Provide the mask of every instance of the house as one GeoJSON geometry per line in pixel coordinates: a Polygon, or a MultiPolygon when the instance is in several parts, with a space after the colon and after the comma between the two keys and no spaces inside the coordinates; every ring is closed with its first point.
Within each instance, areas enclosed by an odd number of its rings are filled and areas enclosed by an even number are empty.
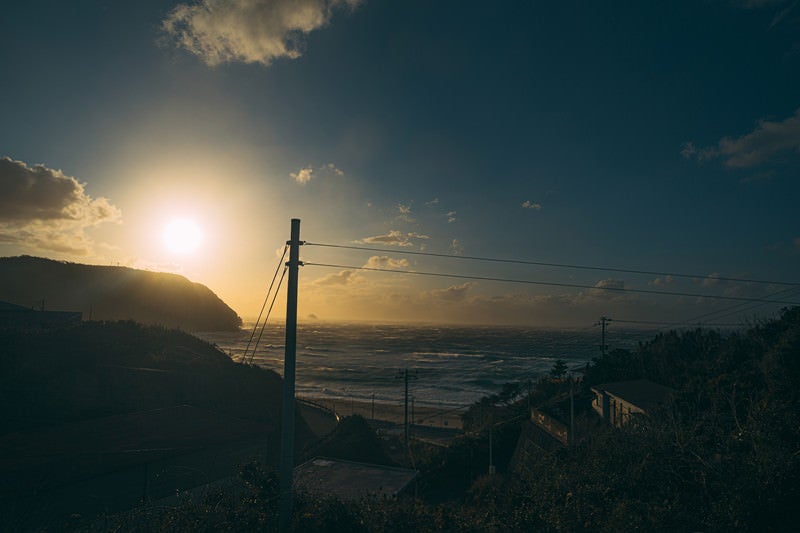
{"type": "Polygon", "coordinates": [[[334,496],[342,500],[355,500],[365,496],[374,496],[388,498],[394,498],[405,492],[419,473],[415,470],[320,457],[316,457],[294,468],[294,488],[299,491],[322,496],[334,496]]]}
{"type": "Polygon", "coordinates": [[[601,384],[590,388],[593,394],[592,408],[604,419],[616,427],[620,427],[629,421],[632,415],[639,414],[649,414],[657,407],[668,403],[675,391],[670,388],[645,379],[617,382],[601,384]]]}

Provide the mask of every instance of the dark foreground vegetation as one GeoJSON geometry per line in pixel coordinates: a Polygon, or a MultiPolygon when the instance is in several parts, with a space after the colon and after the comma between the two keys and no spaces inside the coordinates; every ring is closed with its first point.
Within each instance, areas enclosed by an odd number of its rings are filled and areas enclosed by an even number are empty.
{"type": "MultiPolygon", "coordinates": [[[[404,460],[376,450],[387,443],[368,432],[363,420],[353,418],[321,446],[327,455],[351,456],[358,448],[377,462],[404,461],[421,472],[412,493],[394,500],[365,499],[349,501],[298,495],[292,520],[295,531],[731,531],[795,531],[800,520],[800,507],[796,505],[800,483],[800,308],[785,311],[780,318],[731,335],[703,330],[664,333],[630,351],[617,350],[593,362],[580,383],[570,384],[561,365],[530,388],[525,384],[509,384],[498,394],[475,404],[464,417],[467,434],[445,449],[415,441],[404,460]],[[643,377],[677,390],[672,403],[648,416],[635,417],[620,430],[604,423],[591,409],[589,388],[595,384],[643,377]],[[528,421],[528,406],[560,408],[574,385],[575,410],[580,430],[576,446],[520,456],[515,450],[528,421]],[[487,475],[489,429],[491,425],[496,475],[487,475]]],[[[246,462],[240,467],[241,491],[224,490],[168,507],[142,506],[131,512],[71,524],[77,530],[195,531],[275,530],[277,523],[277,482],[271,466],[246,462]]]]}
{"type": "MultiPolygon", "coordinates": [[[[236,363],[212,345],[182,331],[128,322],[86,322],[70,327],[40,329],[0,328],[0,532],[59,528],[68,516],[90,517],[98,513],[118,511],[175,493],[175,488],[187,488],[236,473],[238,464],[255,454],[268,466],[278,453],[282,382],[277,373],[236,363]]],[[[296,420],[298,448],[302,448],[313,439],[302,418],[296,420]]]]}
{"type": "Polygon", "coordinates": [[[194,283],[179,275],[115,266],[88,265],[27,256],[14,257],[0,257],[0,300],[27,307],[39,308],[43,305],[47,310],[73,311],[82,312],[85,319],[104,320],[133,320],[148,324],[155,324],[192,331],[213,331],[236,330],[242,323],[238,315],[205,285],[194,283]]]}

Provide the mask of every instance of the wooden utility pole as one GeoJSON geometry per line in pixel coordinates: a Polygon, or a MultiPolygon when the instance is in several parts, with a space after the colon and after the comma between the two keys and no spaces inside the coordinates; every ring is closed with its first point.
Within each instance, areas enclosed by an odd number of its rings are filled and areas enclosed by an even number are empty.
{"type": "Polygon", "coordinates": [[[601,356],[605,357],[606,353],[606,328],[607,324],[613,320],[602,315],[599,321],[596,325],[601,325],[601,356]]]}
{"type": "Polygon", "coordinates": [[[281,444],[280,469],[280,481],[279,530],[287,533],[290,529],[293,500],[294,439],[295,427],[295,378],[296,356],[297,302],[299,268],[302,264],[299,260],[299,247],[304,243],[300,241],[300,219],[292,219],[290,239],[287,243],[289,247],[289,260],[286,264],[288,271],[287,301],[285,341],[285,358],[284,363],[281,444]]]}
{"type": "Polygon", "coordinates": [[[404,439],[406,448],[408,447],[409,439],[409,414],[408,410],[409,398],[409,378],[416,378],[416,373],[410,376],[409,374],[409,370],[406,368],[401,374],[404,380],[404,439]]]}

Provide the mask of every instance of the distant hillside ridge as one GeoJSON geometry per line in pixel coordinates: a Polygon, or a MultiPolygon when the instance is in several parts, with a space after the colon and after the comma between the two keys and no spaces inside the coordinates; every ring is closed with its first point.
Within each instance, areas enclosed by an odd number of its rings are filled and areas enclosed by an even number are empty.
{"type": "Polygon", "coordinates": [[[193,282],[181,275],[159,272],[154,272],[119,266],[100,266],[66,262],[30,256],[13,257],[0,257],[0,300],[28,307],[39,307],[43,299],[46,310],[81,311],[85,320],[132,320],[147,324],[155,324],[191,331],[212,331],[235,330],[242,324],[241,317],[205,285],[193,282]]]}

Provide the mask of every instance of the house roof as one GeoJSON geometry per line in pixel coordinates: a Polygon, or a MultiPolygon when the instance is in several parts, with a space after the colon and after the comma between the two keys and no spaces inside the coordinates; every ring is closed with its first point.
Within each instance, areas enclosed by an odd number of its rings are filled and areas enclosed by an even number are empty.
{"type": "Polygon", "coordinates": [[[665,404],[675,392],[674,389],[661,385],[646,379],[640,379],[638,380],[626,381],[607,383],[594,386],[592,390],[598,392],[604,392],[637,406],[647,411],[659,405],[665,404]]]}
{"type": "Polygon", "coordinates": [[[334,496],[344,500],[350,500],[369,495],[392,497],[401,492],[417,475],[417,471],[409,469],[320,457],[316,457],[298,466],[294,469],[294,484],[295,488],[312,494],[334,496]]]}

